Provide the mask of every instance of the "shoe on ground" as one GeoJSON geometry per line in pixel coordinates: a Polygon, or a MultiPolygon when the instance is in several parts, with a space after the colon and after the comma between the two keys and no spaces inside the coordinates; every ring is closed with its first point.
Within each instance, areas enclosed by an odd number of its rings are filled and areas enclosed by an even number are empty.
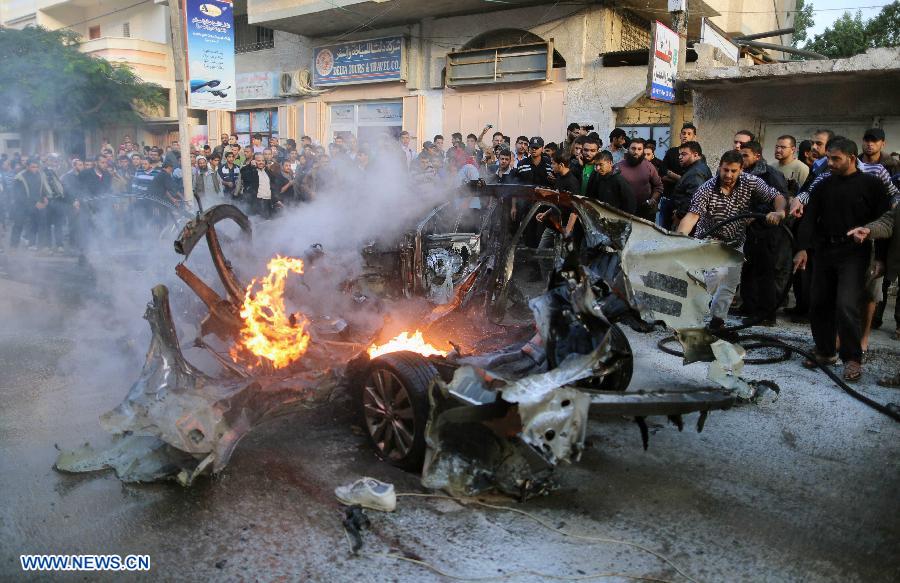
{"type": "Polygon", "coordinates": [[[335,488],[334,493],[338,500],[345,505],[356,505],[375,510],[390,512],[396,508],[396,495],[393,485],[368,477],[363,477],[350,484],[335,488]]]}
{"type": "Polygon", "coordinates": [[[836,364],[838,359],[836,355],[824,356],[813,350],[812,353],[813,359],[806,359],[801,362],[802,366],[808,369],[818,368],[820,365],[829,366],[836,364]]]}
{"type": "Polygon", "coordinates": [[[725,323],[723,319],[718,317],[713,317],[710,322],[708,328],[712,331],[719,330],[724,327],[725,323]]]}
{"type": "Polygon", "coordinates": [[[854,361],[848,361],[844,363],[843,379],[848,382],[855,382],[861,379],[862,373],[862,366],[860,362],[854,361]]]}

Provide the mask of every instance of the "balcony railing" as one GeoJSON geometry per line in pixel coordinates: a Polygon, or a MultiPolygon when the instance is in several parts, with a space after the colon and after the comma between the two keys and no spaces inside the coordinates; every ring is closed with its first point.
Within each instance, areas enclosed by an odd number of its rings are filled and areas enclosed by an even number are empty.
{"type": "Polygon", "coordinates": [[[235,45],[235,53],[238,54],[271,49],[275,47],[274,39],[255,42],[238,44],[235,45]]]}

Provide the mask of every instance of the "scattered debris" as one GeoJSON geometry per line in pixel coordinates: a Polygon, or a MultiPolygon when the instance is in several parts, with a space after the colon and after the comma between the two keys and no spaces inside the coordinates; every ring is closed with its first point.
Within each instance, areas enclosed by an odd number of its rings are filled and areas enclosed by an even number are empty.
{"type": "Polygon", "coordinates": [[[363,508],[359,505],[352,505],[345,509],[344,516],[342,523],[351,545],[351,552],[355,555],[363,548],[362,529],[371,527],[370,521],[363,508]]]}
{"type": "MultiPolygon", "coordinates": [[[[364,273],[341,287],[352,306],[376,315],[388,301],[396,308],[413,296],[434,306],[416,319],[420,332],[398,352],[366,354],[378,332],[355,329],[347,314],[297,316],[280,309],[279,327],[309,343],[294,358],[267,364],[265,351],[215,350],[210,335],[227,345],[243,343],[247,323],[242,310],[252,290],[240,282],[222,252],[215,224],[232,219],[248,241],[251,233],[248,217],[230,204],[213,207],[186,224],[174,247],[186,258],[205,237],[225,298],[181,262],[175,271],[209,309],[193,345],[206,349],[224,369],[217,379],[188,364],[181,352],[164,285],[155,287],[145,315],[153,335],[143,370],[122,404],[101,417],[101,425],[116,437],[112,447],[100,452],[87,448],[61,453],[55,467],[66,472],[113,468],[123,481],[172,479],[189,486],[199,475],[222,472],[239,440],[268,418],[328,401],[337,388],[350,388],[359,407],[366,433],[382,458],[408,469],[423,468],[423,485],[468,495],[494,488],[524,499],[553,489],[552,471],[560,462],[577,461],[584,447],[588,413],[635,417],[646,449],[649,434],[645,417],[660,414],[682,428],[682,414],[701,413],[696,429],[701,430],[709,411],[730,408],[735,398],[731,390],[627,392],[634,364],[631,349],[617,321],[646,332],[661,320],[675,329],[697,359],[713,350],[724,351],[714,381],[744,388],[735,349],[716,345],[701,331],[709,300],[700,273],[708,264],[738,265],[741,255],[723,244],[668,233],[649,223],[583,197],[517,185],[478,185],[460,195],[479,198],[478,208],[450,202],[435,209],[398,242],[374,242],[363,250],[364,273]],[[559,240],[551,250],[524,246],[525,226],[540,209],[548,207],[577,214],[580,226],[574,237],[559,240]],[[451,350],[419,350],[438,329],[453,341],[451,350]],[[512,224],[512,208],[529,208],[519,225],[512,224]]],[[[392,485],[365,478],[334,492],[342,502],[391,511],[396,503],[392,485]]],[[[307,268],[326,261],[321,245],[303,256],[307,268]]],[[[347,515],[353,526],[366,515],[347,515]]],[[[272,287],[276,296],[285,290],[282,284],[272,287]]],[[[302,274],[305,285],[314,269],[302,274]]]]}

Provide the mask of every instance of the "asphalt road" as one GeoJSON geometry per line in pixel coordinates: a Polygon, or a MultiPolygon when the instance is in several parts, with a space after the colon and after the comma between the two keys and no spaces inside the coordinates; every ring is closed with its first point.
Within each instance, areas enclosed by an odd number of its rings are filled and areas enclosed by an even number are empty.
{"type": "MultiPolygon", "coordinates": [[[[526,511],[563,531],[615,540],[596,542],[561,535],[520,514],[441,499],[401,496],[396,513],[371,513],[362,556],[351,556],[341,525],[342,514],[331,493],[335,486],[366,474],[395,484],[398,492],[424,492],[415,476],[380,463],[366,444],[345,401],[269,423],[244,439],[224,473],[186,490],[176,485],[122,485],[112,474],[62,475],[51,468],[59,448],[104,441],[96,416],[119,403],[140,368],[147,337],[139,312],[150,296],[144,280],[156,276],[152,268],[140,267],[133,278],[134,298],[98,298],[85,290],[110,287],[96,261],[91,272],[71,258],[0,255],[0,580],[24,580],[420,581],[449,580],[421,565],[385,555],[413,556],[449,574],[469,578],[510,575],[513,581],[541,581],[609,573],[679,581],[689,580],[639,545],[665,556],[695,581],[777,581],[892,582],[900,580],[900,425],[850,399],[818,373],[803,370],[797,361],[747,369],[748,377],[773,379],[783,387],[779,401],[712,414],[701,435],[691,430],[696,418],[688,418],[684,433],[658,419],[645,453],[636,426],[624,420],[592,421],[589,431],[591,444],[580,463],[558,469],[561,491],[523,504],[499,497],[489,501],[526,511]],[[22,573],[18,555],[28,553],[150,554],[150,573],[22,573]]],[[[654,349],[659,336],[629,333],[638,359],[632,389],[705,384],[706,365],[687,365],[654,349]]],[[[900,402],[900,392],[875,387],[873,371],[896,366],[900,346],[881,330],[874,338],[873,361],[860,388],[880,400],[900,402]]],[[[800,326],[783,326],[776,333],[802,340],[809,337],[800,326]]],[[[622,575],[595,580],[626,581],[622,575]]]]}

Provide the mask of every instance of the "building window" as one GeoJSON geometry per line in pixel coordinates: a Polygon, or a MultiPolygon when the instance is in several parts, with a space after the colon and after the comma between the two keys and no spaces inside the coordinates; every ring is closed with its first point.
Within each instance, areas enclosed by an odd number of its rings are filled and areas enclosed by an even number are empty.
{"type": "Polygon", "coordinates": [[[239,54],[243,53],[270,49],[274,48],[274,30],[249,24],[247,15],[234,15],[234,25],[235,53],[239,54]]]}
{"type": "Polygon", "coordinates": [[[370,101],[370,102],[334,104],[330,106],[330,135],[332,139],[339,136],[349,139],[351,134],[358,138],[360,145],[367,144],[372,147],[376,146],[381,136],[387,135],[394,139],[398,138],[402,129],[402,102],[370,101]]]}
{"type": "Polygon", "coordinates": [[[267,109],[244,111],[238,111],[232,115],[232,121],[233,133],[237,134],[239,143],[243,146],[251,145],[251,135],[259,133],[262,137],[262,145],[267,146],[271,137],[278,137],[278,111],[276,107],[272,109],[267,109]]]}
{"type": "Polygon", "coordinates": [[[101,35],[100,26],[95,26],[89,27],[88,35],[90,40],[98,39],[101,35]]]}
{"type": "Polygon", "coordinates": [[[130,38],[131,37],[130,30],[130,23],[125,21],[122,25],[122,36],[126,38],[130,38]]]}
{"type": "Polygon", "coordinates": [[[21,147],[21,141],[17,139],[8,139],[10,140],[6,140],[6,148],[9,149],[20,149],[21,147]]]}

